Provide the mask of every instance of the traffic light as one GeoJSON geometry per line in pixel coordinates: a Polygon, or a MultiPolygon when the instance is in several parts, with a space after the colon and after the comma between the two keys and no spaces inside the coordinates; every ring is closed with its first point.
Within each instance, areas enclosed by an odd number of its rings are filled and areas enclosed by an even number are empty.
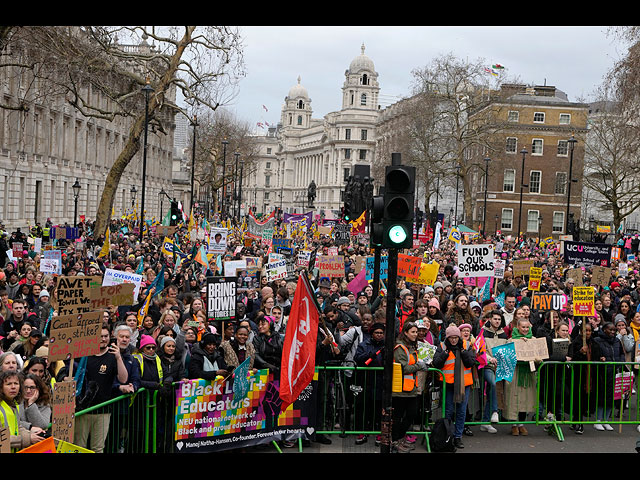
{"type": "Polygon", "coordinates": [[[171,204],[170,226],[174,226],[178,225],[178,220],[180,216],[179,208],[178,206],[178,202],[172,199],[171,204]]]}
{"type": "Polygon", "coordinates": [[[415,220],[416,232],[420,232],[424,219],[424,212],[423,212],[418,208],[416,208],[415,215],[415,220]]]}
{"type": "Polygon", "coordinates": [[[415,167],[399,165],[392,156],[392,165],[386,167],[385,176],[384,210],[383,219],[383,247],[400,249],[413,247],[413,233],[415,186],[415,167]]]}
{"type": "Polygon", "coordinates": [[[349,204],[345,203],[342,210],[342,219],[347,223],[351,221],[352,220],[352,216],[351,207],[349,204]]]}
{"type": "Polygon", "coordinates": [[[383,195],[373,196],[370,207],[370,226],[369,230],[370,234],[370,244],[372,247],[381,246],[383,242],[384,231],[382,221],[383,223],[384,209],[384,199],[383,195]]]}
{"type": "Polygon", "coordinates": [[[438,221],[438,213],[435,207],[433,207],[433,208],[429,215],[429,220],[431,227],[431,228],[434,232],[438,221]]]}

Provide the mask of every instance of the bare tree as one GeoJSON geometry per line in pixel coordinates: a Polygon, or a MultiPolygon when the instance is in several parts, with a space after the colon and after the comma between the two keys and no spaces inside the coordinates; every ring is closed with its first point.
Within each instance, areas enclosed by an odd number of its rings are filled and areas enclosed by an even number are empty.
{"type": "MultiPolygon", "coordinates": [[[[95,235],[99,236],[105,232],[119,182],[126,168],[140,149],[145,126],[145,98],[142,89],[147,83],[154,89],[148,105],[148,116],[151,134],[162,135],[170,131],[175,113],[181,110],[189,116],[187,111],[178,104],[180,97],[188,105],[199,105],[212,111],[233,99],[235,82],[243,75],[240,36],[235,29],[228,27],[205,26],[164,27],[159,29],[136,26],[108,27],[93,26],[73,27],[56,27],[36,26],[0,31],[0,42],[5,42],[2,53],[11,50],[10,55],[3,55],[0,68],[9,67],[21,73],[29,72],[38,90],[59,96],[85,116],[115,121],[126,118],[130,125],[125,145],[111,167],[106,179],[96,216],[95,235]]],[[[20,104],[7,108],[22,108],[20,104]]]]}

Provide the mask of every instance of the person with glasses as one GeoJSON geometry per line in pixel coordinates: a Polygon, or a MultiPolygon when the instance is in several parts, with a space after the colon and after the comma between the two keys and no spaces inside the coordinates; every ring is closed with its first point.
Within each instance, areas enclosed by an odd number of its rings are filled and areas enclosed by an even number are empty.
{"type": "Polygon", "coordinates": [[[157,345],[153,337],[146,335],[142,335],[138,349],[138,352],[132,355],[138,360],[140,371],[140,387],[150,390],[157,390],[162,386],[163,380],[163,371],[161,359],[156,353],[157,345]]]}
{"type": "Polygon", "coordinates": [[[23,425],[31,431],[41,435],[45,433],[51,421],[52,408],[51,407],[51,391],[40,376],[33,374],[27,374],[23,382],[24,390],[24,396],[22,404],[20,408],[20,420],[23,425]]]}

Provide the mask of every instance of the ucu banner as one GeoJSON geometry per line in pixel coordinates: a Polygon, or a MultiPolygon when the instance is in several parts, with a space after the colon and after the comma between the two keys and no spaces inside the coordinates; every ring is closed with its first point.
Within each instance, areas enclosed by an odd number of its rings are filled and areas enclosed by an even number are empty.
{"type": "Polygon", "coordinates": [[[564,241],[564,245],[563,254],[565,263],[570,265],[595,266],[609,267],[611,262],[611,245],[595,243],[584,243],[580,242],[564,241]]]}

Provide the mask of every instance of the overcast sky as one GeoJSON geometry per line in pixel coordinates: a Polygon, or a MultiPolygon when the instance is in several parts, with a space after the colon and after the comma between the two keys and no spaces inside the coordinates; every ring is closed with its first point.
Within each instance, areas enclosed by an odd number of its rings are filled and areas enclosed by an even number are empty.
{"type": "Polygon", "coordinates": [[[427,66],[436,57],[450,53],[469,62],[485,59],[487,67],[497,63],[505,67],[504,74],[510,78],[517,77],[524,83],[553,85],[567,94],[570,101],[588,99],[615,61],[624,56],[626,49],[607,34],[607,27],[587,26],[494,27],[472,26],[424,26],[420,27],[400,26],[378,27],[356,26],[246,26],[240,28],[244,41],[244,58],[248,75],[240,82],[238,94],[229,108],[242,120],[255,126],[257,122],[278,123],[284,98],[299,76],[310,97],[314,118],[320,118],[341,108],[341,89],[345,78],[344,73],[353,59],[361,53],[361,44],[365,45],[365,53],[374,63],[381,89],[381,102],[385,107],[396,97],[409,96],[413,69],[427,66]]]}

